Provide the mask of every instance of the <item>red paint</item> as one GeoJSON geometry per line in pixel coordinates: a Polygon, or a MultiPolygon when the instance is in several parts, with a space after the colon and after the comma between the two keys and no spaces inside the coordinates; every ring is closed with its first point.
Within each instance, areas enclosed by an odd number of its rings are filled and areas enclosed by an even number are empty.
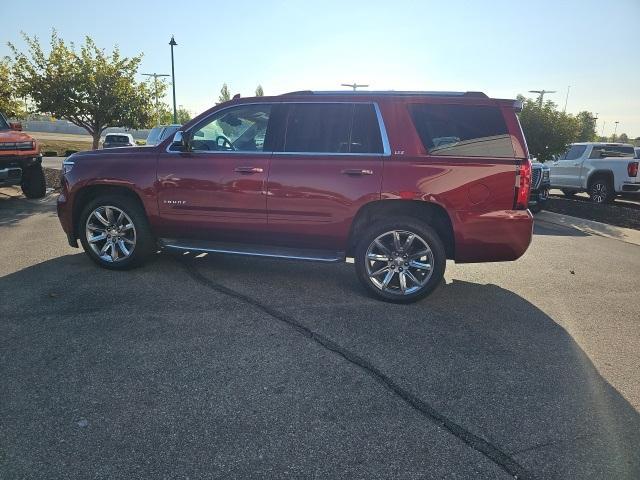
{"type": "Polygon", "coordinates": [[[529,160],[526,145],[511,101],[475,97],[392,97],[371,95],[353,96],[299,95],[237,99],[209,110],[186,125],[185,130],[219,108],[242,103],[304,101],[377,102],[387,130],[391,155],[328,156],[272,154],[168,153],[169,138],[159,146],[88,152],[76,155],[74,167],[66,176],[58,203],[60,220],[71,241],[75,239],[73,206],[79,192],[92,185],[116,185],[129,189],[140,197],[154,231],[159,237],[185,237],[218,238],[245,243],[263,243],[320,248],[345,251],[352,222],[362,207],[373,201],[386,200],[431,202],[446,210],[453,227],[456,261],[467,262],[514,260],[525,252],[532,237],[532,218],[528,210],[513,210],[517,166],[529,160]],[[417,134],[407,110],[407,102],[499,105],[504,114],[515,152],[514,158],[458,157],[429,155],[417,134]],[[371,175],[353,176],[342,172],[353,169],[371,170],[371,175]],[[237,167],[256,167],[255,173],[238,173],[237,167]]]}

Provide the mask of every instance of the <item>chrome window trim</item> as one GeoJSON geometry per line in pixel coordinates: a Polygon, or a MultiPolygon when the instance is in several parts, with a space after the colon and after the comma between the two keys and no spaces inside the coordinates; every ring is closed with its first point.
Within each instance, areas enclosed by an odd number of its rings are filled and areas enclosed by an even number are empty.
{"type": "MultiPolygon", "coordinates": [[[[383,149],[382,153],[359,153],[339,152],[335,153],[329,152],[289,152],[265,151],[249,152],[251,151],[193,151],[188,153],[195,154],[209,154],[272,155],[294,155],[307,156],[311,155],[318,156],[382,156],[387,157],[391,155],[391,151],[386,128],[378,103],[373,101],[325,101],[321,102],[307,101],[283,101],[279,102],[259,102],[241,103],[228,106],[211,113],[196,125],[200,125],[213,116],[219,113],[232,108],[249,105],[277,105],[300,104],[358,104],[373,105],[380,130],[381,138],[383,149]]],[[[174,143],[170,142],[165,149],[166,153],[175,154],[181,154],[184,152],[169,150],[174,143]]],[[[177,130],[184,132],[192,130],[195,126],[187,130],[177,130]]]]}

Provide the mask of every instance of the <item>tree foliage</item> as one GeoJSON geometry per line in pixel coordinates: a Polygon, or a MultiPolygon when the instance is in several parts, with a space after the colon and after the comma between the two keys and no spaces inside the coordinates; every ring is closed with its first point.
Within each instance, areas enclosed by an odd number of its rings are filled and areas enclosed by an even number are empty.
{"type": "Polygon", "coordinates": [[[585,114],[592,115],[587,112],[581,112],[580,117],[571,115],[558,110],[556,104],[549,100],[541,106],[537,100],[529,99],[519,96],[518,98],[524,102],[523,109],[519,116],[522,127],[527,141],[529,153],[541,161],[545,161],[564,151],[567,145],[578,140],[582,134],[595,136],[595,124],[592,133],[590,123],[585,120],[585,114]]]}
{"type": "Polygon", "coordinates": [[[23,101],[20,100],[17,93],[14,76],[12,73],[12,66],[10,60],[7,58],[0,58],[0,112],[4,113],[7,117],[21,117],[26,114],[23,101]]]}
{"type": "MultiPolygon", "coordinates": [[[[165,104],[161,104],[160,109],[160,124],[164,125],[173,124],[173,110],[169,106],[165,104]]],[[[177,123],[183,125],[192,119],[191,113],[186,108],[182,107],[177,107],[177,123]]]]}
{"type": "Polygon", "coordinates": [[[257,97],[261,97],[265,95],[264,94],[263,87],[260,85],[259,84],[256,88],[255,92],[255,96],[257,97]]]}
{"type": "Polygon", "coordinates": [[[575,141],[582,142],[592,142],[597,139],[596,126],[596,121],[595,117],[591,112],[585,111],[581,111],[575,117],[578,122],[579,127],[579,131],[578,136],[575,141]]]}
{"type": "Polygon", "coordinates": [[[226,83],[224,83],[220,91],[220,94],[218,98],[218,102],[221,103],[231,100],[231,96],[228,87],[226,83]]]}
{"type": "Polygon", "coordinates": [[[109,54],[97,47],[91,38],[87,36],[78,53],[72,43],[66,44],[53,30],[50,41],[50,53],[45,53],[36,37],[23,36],[27,44],[27,52],[21,52],[13,44],[9,44],[14,56],[14,74],[19,95],[30,97],[38,111],[66,119],[83,128],[93,136],[93,148],[97,148],[102,133],[107,127],[142,128],[150,124],[154,117],[154,100],[153,89],[145,82],[137,82],[135,78],[142,56],[122,57],[117,47],[109,54]]]}

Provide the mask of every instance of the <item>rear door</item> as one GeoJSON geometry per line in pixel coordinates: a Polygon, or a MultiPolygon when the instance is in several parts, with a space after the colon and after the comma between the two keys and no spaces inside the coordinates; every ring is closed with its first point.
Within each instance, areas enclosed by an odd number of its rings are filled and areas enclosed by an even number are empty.
{"type": "Polygon", "coordinates": [[[380,198],[383,158],[385,150],[377,106],[372,103],[327,102],[323,103],[291,103],[286,105],[282,143],[272,156],[267,189],[267,203],[269,230],[273,236],[272,243],[284,245],[340,251],[344,249],[352,219],[361,205],[380,198]]]}
{"type": "Polygon", "coordinates": [[[556,161],[550,163],[550,170],[551,182],[553,187],[579,187],[581,183],[581,171],[584,158],[586,158],[585,153],[587,149],[587,145],[573,145],[556,161]]]}

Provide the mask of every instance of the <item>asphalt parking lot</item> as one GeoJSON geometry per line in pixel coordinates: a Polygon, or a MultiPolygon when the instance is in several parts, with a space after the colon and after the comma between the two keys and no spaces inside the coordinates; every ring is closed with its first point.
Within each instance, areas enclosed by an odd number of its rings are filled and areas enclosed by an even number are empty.
{"type": "Polygon", "coordinates": [[[349,264],[329,265],[235,257],[160,254],[148,267],[122,273],[100,270],[78,250],[68,247],[55,215],[54,197],[41,201],[0,197],[0,478],[437,478],[640,479],[640,326],[638,311],[640,246],[548,224],[537,223],[532,246],[523,258],[513,263],[447,266],[446,281],[430,298],[410,306],[385,304],[367,297],[349,264]]]}

